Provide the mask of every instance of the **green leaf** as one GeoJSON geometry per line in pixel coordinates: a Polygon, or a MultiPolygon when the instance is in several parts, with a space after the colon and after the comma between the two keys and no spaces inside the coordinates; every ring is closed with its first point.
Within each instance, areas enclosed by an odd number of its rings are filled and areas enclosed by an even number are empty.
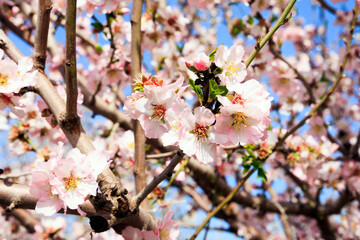
{"type": "Polygon", "coordinates": [[[262,166],[262,162],[260,161],[255,160],[252,162],[252,166],[257,169],[261,168],[262,166]]]}
{"type": "Polygon", "coordinates": [[[249,161],[251,157],[249,156],[243,156],[242,159],[243,162],[245,162],[249,161]]]}
{"type": "Polygon", "coordinates": [[[113,15],[112,14],[108,14],[106,15],[107,17],[108,25],[107,23],[108,27],[110,27],[114,19],[115,19],[113,15]]]}
{"type": "Polygon", "coordinates": [[[258,174],[257,175],[258,179],[260,176],[264,182],[267,182],[266,172],[263,168],[259,168],[257,171],[258,174]]]}
{"type": "Polygon", "coordinates": [[[210,101],[216,99],[217,97],[217,95],[226,96],[226,95],[228,92],[227,88],[224,86],[218,86],[216,82],[217,81],[211,80],[209,81],[210,85],[209,83],[210,98],[210,101]]]}
{"type": "Polygon", "coordinates": [[[331,81],[327,78],[326,78],[325,74],[323,71],[321,78],[320,77],[320,82],[324,82],[328,83],[331,81]]]}
{"type": "Polygon", "coordinates": [[[254,18],[253,17],[249,15],[249,17],[247,21],[248,24],[253,25],[254,23],[254,18]]]}
{"type": "Polygon", "coordinates": [[[102,48],[98,43],[95,47],[96,50],[100,52],[103,52],[103,49],[102,48]]]}
{"type": "Polygon", "coordinates": [[[217,51],[217,48],[215,49],[210,53],[209,58],[210,61],[214,61],[214,57],[217,51]]]}
{"type": "Polygon", "coordinates": [[[197,69],[192,65],[188,66],[186,65],[187,68],[191,71],[196,73],[197,71],[197,69]]]}
{"type": "Polygon", "coordinates": [[[256,157],[252,151],[248,148],[246,148],[247,153],[253,158],[257,158],[256,157]]]}
{"type": "Polygon", "coordinates": [[[203,95],[200,87],[201,86],[195,85],[195,81],[194,80],[190,78],[189,80],[189,84],[190,86],[198,96],[200,101],[201,103],[203,99],[203,95]]]}
{"type": "Polygon", "coordinates": [[[218,67],[212,72],[215,74],[219,74],[223,72],[223,68],[219,67],[218,67]]]}
{"type": "Polygon", "coordinates": [[[94,31],[97,32],[102,32],[104,28],[104,26],[99,22],[95,22],[90,24],[94,27],[94,31]]]}
{"type": "Polygon", "coordinates": [[[272,23],[276,21],[277,20],[277,16],[276,15],[272,15],[271,20],[270,19],[271,23],[272,23]]]}
{"type": "Polygon", "coordinates": [[[184,43],[182,46],[178,45],[176,45],[177,49],[179,52],[180,53],[182,54],[183,49],[185,45],[184,43]]]}
{"type": "Polygon", "coordinates": [[[251,164],[243,164],[243,169],[244,167],[243,174],[246,174],[249,170],[251,168],[251,164]]]}

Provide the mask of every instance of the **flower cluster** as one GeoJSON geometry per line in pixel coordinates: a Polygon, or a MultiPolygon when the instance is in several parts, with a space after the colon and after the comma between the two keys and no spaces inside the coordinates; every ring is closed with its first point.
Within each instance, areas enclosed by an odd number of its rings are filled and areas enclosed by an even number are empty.
{"type": "Polygon", "coordinates": [[[35,210],[39,213],[49,216],[57,212],[62,208],[66,211],[67,207],[71,209],[78,209],[79,213],[83,214],[78,206],[86,200],[88,195],[95,195],[98,185],[96,181],[98,175],[110,164],[107,152],[95,150],[86,155],[82,154],[77,148],[70,150],[65,158],[63,156],[63,145],[60,141],[57,151],[52,155],[48,161],[44,162],[37,162],[32,170],[32,180],[30,184],[30,193],[38,199],[35,210]]]}
{"type": "Polygon", "coordinates": [[[196,157],[200,162],[207,163],[217,161],[217,145],[221,144],[226,146],[240,144],[254,143],[265,140],[267,136],[267,128],[270,123],[269,117],[272,98],[263,86],[257,81],[253,79],[243,82],[247,74],[245,65],[241,61],[245,51],[240,44],[236,44],[229,49],[222,45],[220,46],[208,56],[203,53],[185,62],[187,68],[198,76],[196,81],[190,79],[189,83],[191,87],[198,95],[202,105],[192,111],[189,105],[181,98],[181,94],[184,90],[182,77],[173,83],[168,83],[153,76],[142,76],[137,79],[133,93],[126,101],[124,110],[131,118],[139,120],[148,138],[161,138],[164,145],[178,145],[187,155],[196,157]]]}
{"type": "Polygon", "coordinates": [[[33,67],[33,63],[30,57],[24,57],[20,59],[18,64],[8,58],[3,58],[4,54],[3,50],[0,49],[0,109],[2,110],[8,107],[16,114],[20,111],[16,103],[19,99],[13,95],[19,93],[20,89],[29,86],[35,86],[37,79],[37,71],[30,72],[33,67]]]}

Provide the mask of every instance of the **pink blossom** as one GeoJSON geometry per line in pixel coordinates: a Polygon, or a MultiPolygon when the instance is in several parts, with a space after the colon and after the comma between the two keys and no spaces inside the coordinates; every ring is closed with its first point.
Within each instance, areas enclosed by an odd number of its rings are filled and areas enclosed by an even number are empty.
{"type": "Polygon", "coordinates": [[[185,61],[186,66],[188,67],[193,66],[199,71],[205,71],[210,65],[209,57],[204,53],[202,52],[190,61],[185,61]]]}
{"type": "Polygon", "coordinates": [[[0,93],[7,94],[18,93],[21,88],[28,86],[34,86],[36,83],[37,71],[31,72],[30,74],[33,64],[31,58],[25,57],[21,58],[18,64],[11,60],[7,58],[6,59],[2,59],[3,54],[3,50],[0,49],[0,93]]]}
{"type": "Polygon", "coordinates": [[[70,151],[65,159],[61,159],[57,166],[54,170],[54,177],[49,181],[52,186],[52,192],[59,195],[59,196],[70,209],[77,209],[78,205],[82,204],[85,200],[88,194],[95,195],[98,186],[96,180],[92,175],[93,168],[89,167],[89,164],[86,160],[86,155],[82,154],[76,147],[70,151]]]}
{"type": "Polygon", "coordinates": [[[158,239],[158,236],[152,231],[142,231],[139,229],[129,226],[127,226],[122,232],[121,234],[124,238],[126,240],[154,240],[158,239]]]}
{"type": "Polygon", "coordinates": [[[159,240],[177,240],[180,232],[179,231],[177,222],[172,220],[171,219],[173,215],[173,211],[169,210],[165,215],[161,221],[158,221],[158,228],[159,240]]]}
{"type": "Polygon", "coordinates": [[[34,169],[32,169],[32,180],[30,183],[30,194],[38,198],[35,209],[37,213],[42,214],[46,216],[50,216],[54,214],[64,207],[63,201],[57,195],[52,192],[50,182],[56,162],[56,159],[50,159],[49,161],[36,163],[34,169]]]}
{"type": "Polygon", "coordinates": [[[236,87],[235,86],[239,83],[243,82],[247,74],[246,67],[242,60],[244,53],[244,48],[238,44],[234,44],[229,50],[225,45],[220,45],[217,49],[215,56],[215,63],[217,67],[221,67],[224,71],[219,75],[220,81],[221,79],[222,84],[226,85],[227,89],[230,91],[234,91],[236,87]]]}
{"type": "Polygon", "coordinates": [[[203,163],[207,163],[212,162],[216,159],[216,145],[214,139],[213,130],[211,126],[214,122],[215,118],[212,112],[208,109],[204,107],[198,107],[194,109],[194,114],[186,111],[182,112],[180,118],[182,123],[181,128],[179,131],[179,146],[184,152],[186,154],[190,156],[195,155],[198,160],[203,163]]]}
{"type": "Polygon", "coordinates": [[[139,82],[138,89],[143,91],[143,95],[140,90],[132,94],[132,97],[128,98],[125,104],[124,111],[126,113],[131,117],[139,120],[145,132],[145,135],[149,138],[159,138],[165,133],[170,130],[171,124],[170,126],[169,112],[173,112],[172,107],[180,104],[181,100],[179,97],[179,92],[182,92],[181,87],[183,83],[183,79],[182,77],[172,84],[163,84],[163,81],[158,81],[157,78],[153,77],[151,79],[142,77],[142,81],[139,82]]]}
{"type": "Polygon", "coordinates": [[[225,145],[231,145],[253,143],[266,139],[267,135],[266,129],[270,123],[269,112],[270,114],[270,104],[272,99],[268,96],[269,94],[262,85],[255,80],[251,80],[239,85],[234,96],[226,97],[218,96],[218,99],[221,103],[223,105],[220,110],[220,115],[217,115],[215,127],[216,135],[216,142],[225,145]]]}
{"type": "MultiPolygon", "coordinates": [[[[32,171],[33,178],[30,187],[30,193],[39,199],[37,203],[37,212],[42,213],[47,215],[51,215],[55,213],[62,207],[66,210],[66,206],[72,209],[78,209],[78,206],[84,202],[89,194],[95,195],[98,185],[96,181],[97,177],[104,169],[104,168],[109,166],[109,157],[106,152],[99,150],[94,150],[87,155],[80,153],[79,149],[75,148],[69,151],[65,159],[63,156],[63,144],[59,143],[57,151],[50,154],[50,159],[46,162],[38,163],[32,171]]],[[[81,210],[79,214],[84,214],[81,210]]]]}

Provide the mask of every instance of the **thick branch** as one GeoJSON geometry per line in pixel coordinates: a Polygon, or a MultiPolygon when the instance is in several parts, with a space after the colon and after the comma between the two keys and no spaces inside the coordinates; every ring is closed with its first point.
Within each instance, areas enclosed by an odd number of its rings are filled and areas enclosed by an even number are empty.
{"type": "MultiPolygon", "coordinates": [[[[4,180],[0,180],[0,205],[4,206],[8,206],[15,202],[15,208],[35,209],[37,198],[33,197],[29,192],[29,187],[25,185],[3,181],[4,180]]],[[[139,208],[139,214],[132,216],[122,218],[117,221],[118,226],[113,227],[116,230],[128,226],[132,226],[141,229],[153,230],[157,228],[157,224],[153,217],[145,210],[143,208],[139,208]]],[[[87,213],[87,217],[91,217],[96,215],[97,211],[92,202],[87,200],[80,206],[81,210],[87,213]]],[[[78,215],[79,213],[75,210],[67,209],[67,214],[71,214],[78,215]]],[[[23,210],[21,209],[14,209],[15,213],[19,213],[20,215],[21,211],[15,212],[18,210],[23,210]]],[[[63,213],[63,210],[59,211],[63,213]]],[[[21,214],[23,215],[26,213],[21,214]]]]}
{"type": "Polygon", "coordinates": [[[51,0],[39,0],[38,5],[38,12],[37,19],[36,30],[33,60],[34,60],[34,68],[44,70],[45,68],[46,55],[49,26],[50,18],[50,14],[52,7],[52,5],[51,0]]]}
{"type": "MultiPolygon", "coordinates": [[[[119,181],[109,168],[106,168],[97,178],[102,193],[109,198],[112,203],[112,211],[106,215],[102,214],[108,223],[107,227],[111,227],[122,222],[124,218],[118,218],[113,211],[120,208],[120,203],[117,202],[117,197],[120,193],[124,193],[125,191],[121,186],[119,181]]],[[[58,94],[56,90],[50,82],[45,73],[39,72],[37,84],[35,87],[37,91],[47,104],[57,121],[60,121],[61,116],[65,111],[65,103],[58,94]]],[[[93,150],[94,148],[89,137],[85,133],[80,123],[78,131],[70,130],[62,126],[62,129],[72,146],[78,148],[83,153],[87,154],[93,150]]],[[[16,62],[23,56],[19,51],[10,41],[2,30],[0,30],[0,47],[4,49],[7,55],[10,57],[16,62]]],[[[151,222],[146,222],[146,225],[140,226],[138,228],[156,229],[156,222],[150,214],[145,211],[144,213],[133,214],[135,218],[138,214],[142,215],[148,219],[152,219],[151,222]]],[[[128,202],[126,203],[130,212],[134,212],[135,208],[131,197],[128,197],[128,202]]],[[[26,201],[28,205],[22,206],[24,207],[33,209],[35,205],[36,199],[32,198],[33,201],[26,201]]],[[[11,204],[14,199],[10,199],[6,204],[11,204]]],[[[133,216],[128,214],[127,213],[126,217],[133,216]]],[[[136,222],[140,223],[143,221],[138,221],[136,222]]]]}
{"type": "MultiPolygon", "coordinates": [[[[31,214],[28,210],[22,209],[14,209],[9,213],[8,213],[9,215],[14,217],[22,226],[24,226],[29,233],[35,233],[35,225],[39,223],[39,219],[38,219],[31,214]]],[[[1,206],[0,208],[1,210],[1,206]]]]}
{"type": "MultiPolygon", "coordinates": [[[[133,6],[131,18],[131,79],[135,79],[137,75],[141,72],[141,17],[143,1],[141,0],[133,0],[133,6]]],[[[142,128],[139,122],[135,120],[133,122],[134,128],[133,126],[134,132],[135,144],[134,175],[135,179],[136,191],[138,193],[145,188],[146,184],[145,163],[145,143],[146,139],[142,128]]],[[[143,204],[147,205],[146,200],[143,204]]]]}
{"type": "Polygon", "coordinates": [[[65,80],[66,84],[66,93],[67,97],[66,104],[66,113],[65,120],[71,122],[78,121],[77,110],[77,98],[78,94],[77,85],[76,59],[76,0],[67,0],[65,29],[66,33],[66,53],[65,68],[66,76],[65,80]]]}

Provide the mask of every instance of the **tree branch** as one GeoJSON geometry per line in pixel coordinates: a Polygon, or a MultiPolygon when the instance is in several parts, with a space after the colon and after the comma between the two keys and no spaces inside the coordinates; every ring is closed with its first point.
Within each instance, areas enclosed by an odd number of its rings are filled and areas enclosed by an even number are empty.
{"type": "Polygon", "coordinates": [[[163,172],[153,178],[153,179],[142,191],[138,193],[134,199],[136,206],[139,206],[144,199],[166,178],[171,177],[173,169],[177,166],[177,165],[183,158],[184,154],[183,152],[179,150],[173,158],[170,163],[163,171],[163,172]]]}
{"type": "Polygon", "coordinates": [[[52,5],[51,0],[39,0],[38,5],[38,13],[37,18],[36,31],[34,49],[33,59],[35,68],[38,69],[44,70],[45,68],[47,45],[49,26],[50,18],[50,14],[52,7],[52,5]]]}
{"type": "MultiPolygon", "coordinates": [[[[143,0],[134,0],[133,3],[133,7],[131,17],[131,79],[134,80],[141,71],[141,19],[143,0]]],[[[134,120],[133,122],[133,126],[135,142],[134,170],[135,183],[136,191],[138,193],[144,189],[146,185],[145,156],[145,143],[146,139],[144,133],[144,131],[138,121],[134,120]]],[[[143,204],[143,206],[147,206],[146,200],[143,204]]],[[[142,198],[140,202],[143,200],[142,198]]]]}
{"type": "Polygon", "coordinates": [[[77,98],[78,94],[77,83],[76,60],[76,0],[67,0],[66,13],[66,21],[65,25],[66,37],[66,52],[65,69],[66,77],[65,75],[67,101],[66,102],[66,115],[61,117],[65,118],[60,122],[66,126],[70,129],[79,126],[79,119],[77,113],[77,98]]]}
{"type": "Polygon", "coordinates": [[[284,11],[274,25],[269,31],[255,48],[252,52],[248,58],[245,63],[247,69],[251,63],[256,56],[257,54],[272,36],[277,30],[279,28],[286,22],[284,22],[287,18],[287,16],[292,8],[296,2],[296,0],[290,0],[284,11]]]}
{"type": "MultiPolygon", "coordinates": [[[[118,179],[108,167],[99,175],[97,180],[103,196],[106,196],[112,207],[110,212],[101,212],[99,217],[104,219],[107,229],[102,229],[104,231],[111,227],[121,223],[122,225],[124,218],[119,217],[115,214],[118,209],[121,208],[120,204],[123,203],[118,201],[118,196],[128,199],[124,201],[128,208],[124,215],[127,217],[131,217],[135,218],[142,215],[142,218],[153,219],[146,222],[140,221],[145,225],[139,226],[140,230],[144,228],[150,230],[156,229],[157,225],[156,222],[148,212],[143,212],[135,211],[136,208],[131,197],[126,195],[127,191],[123,189],[118,179]]],[[[39,72],[37,84],[35,87],[37,91],[47,104],[57,121],[60,121],[61,116],[65,111],[65,104],[47,77],[44,72],[39,72]]],[[[78,131],[70,130],[62,126],[62,129],[72,146],[78,148],[82,153],[87,154],[94,149],[90,139],[83,129],[80,122],[78,131]]],[[[10,57],[16,62],[23,56],[15,46],[10,41],[2,30],[0,30],[0,47],[4,49],[7,55],[10,57]]],[[[27,201],[28,205],[23,205],[24,208],[29,208],[34,209],[36,201],[36,199],[32,197],[32,201],[27,201]]],[[[13,203],[14,198],[9,200],[6,204],[18,205],[13,203]]],[[[28,192],[25,188],[25,193],[28,192]]],[[[30,196],[24,196],[28,198],[30,196]]],[[[95,211],[97,215],[99,213],[95,211]]],[[[22,202],[20,198],[20,203],[22,202]]]]}

